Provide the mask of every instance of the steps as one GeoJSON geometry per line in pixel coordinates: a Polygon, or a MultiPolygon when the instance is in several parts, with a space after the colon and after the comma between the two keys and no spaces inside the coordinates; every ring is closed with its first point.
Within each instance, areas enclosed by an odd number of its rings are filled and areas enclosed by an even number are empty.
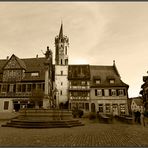
{"type": "Polygon", "coordinates": [[[8,122],[4,125],[1,126],[4,127],[10,127],[25,128],[68,128],[77,126],[81,126],[85,125],[83,124],[78,120],[59,120],[53,121],[55,120],[51,121],[53,120],[49,121],[39,121],[31,120],[33,121],[28,120],[16,119],[12,119],[12,120],[8,122]]]}
{"type": "Polygon", "coordinates": [[[78,120],[72,118],[72,114],[71,111],[65,110],[59,110],[41,109],[28,109],[26,110],[21,110],[19,113],[20,115],[14,119],[12,119],[4,125],[1,126],[4,127],[8,127],[25,128],[69,128],[77,126],[81,126],[85,125],[83,124],[78,120]]]}

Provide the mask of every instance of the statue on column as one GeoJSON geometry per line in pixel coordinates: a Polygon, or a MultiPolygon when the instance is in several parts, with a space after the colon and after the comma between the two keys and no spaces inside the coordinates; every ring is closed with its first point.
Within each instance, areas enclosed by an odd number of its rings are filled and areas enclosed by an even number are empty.
{"type": "Polygon", "coordinates": [[[47,50],[44,54],[43,50],[42,52],[45,56],[47,60],[48,59],[49,60],[51,56],[52,58],[52,52],[49,48],[49,46],[47,46],[47,50]]]}

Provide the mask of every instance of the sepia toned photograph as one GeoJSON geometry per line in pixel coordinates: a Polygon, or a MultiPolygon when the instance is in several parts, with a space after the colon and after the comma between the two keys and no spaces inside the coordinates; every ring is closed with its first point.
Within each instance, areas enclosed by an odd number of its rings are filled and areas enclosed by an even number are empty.
{"type": "Polygon", "coordinates": [[[60,2],[40,2],[12,2],[0,2],[0,147],[148,147],[148,61],[148,2],[143,2],[75,2],[66,1],[60,2]]]}

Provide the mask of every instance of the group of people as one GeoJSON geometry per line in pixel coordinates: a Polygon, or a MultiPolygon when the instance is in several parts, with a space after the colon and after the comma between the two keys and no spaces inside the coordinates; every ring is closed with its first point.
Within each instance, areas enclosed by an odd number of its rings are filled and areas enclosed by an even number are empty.
{"type": "Polygon", "coordinates": [[[135,123],[138,123],[144,126],[145,126],[144,119],[144,114],[139,112],[140,111],[136,111],[135,113],[134,111],[134,117],[135,121],[134,119],[135,123]]]}

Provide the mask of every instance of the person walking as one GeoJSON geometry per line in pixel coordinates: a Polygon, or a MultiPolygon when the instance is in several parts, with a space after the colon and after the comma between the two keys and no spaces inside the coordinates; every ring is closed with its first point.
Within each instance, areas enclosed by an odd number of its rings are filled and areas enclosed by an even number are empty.
{"type": "Polygon", "coordinates": [[[141,113],[140,120],[141,125],[144,127],[145,125],[144,117],[144,113],[141,113]]]}

